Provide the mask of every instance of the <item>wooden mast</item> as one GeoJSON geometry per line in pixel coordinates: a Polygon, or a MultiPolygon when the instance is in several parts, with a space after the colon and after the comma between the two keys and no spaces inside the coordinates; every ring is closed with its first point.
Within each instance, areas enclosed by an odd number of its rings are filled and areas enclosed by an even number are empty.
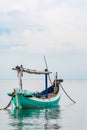
{"type": "MultiPolygon", "coordinates": [[[[48,90],[47,92],[48,84],[48,74],[46,72],[45,77],[45,84],[46,94],[46,98],[48,98],[48,90]]],[[[45,69],[45,72],[49,70],[45,69]]]]}

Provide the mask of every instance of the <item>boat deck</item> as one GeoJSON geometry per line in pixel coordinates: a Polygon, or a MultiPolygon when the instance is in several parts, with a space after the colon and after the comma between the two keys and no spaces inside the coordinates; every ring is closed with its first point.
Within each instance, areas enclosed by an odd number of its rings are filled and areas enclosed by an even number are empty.
{"type": "MultiPolygon", "coordinates": [[[[54,93],[50,93],[49,95],[48,93],[48,98],[52,98],[56,96],[56,94],[54,93]]],[[[40,97],[41,99],[45,99],[46,97],[46,95],[40,97]]]]}

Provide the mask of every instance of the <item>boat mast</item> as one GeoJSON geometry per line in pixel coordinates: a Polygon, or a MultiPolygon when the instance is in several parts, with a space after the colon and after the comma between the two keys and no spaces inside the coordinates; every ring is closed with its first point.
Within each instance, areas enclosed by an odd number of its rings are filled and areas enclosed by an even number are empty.
{"type": "MultiPolygon", "coordinates": [[[[48,98],[48,90],[47,92],[48,85],[48,76],[46,72],[45,77],[45,84],[46,94],[46,98],[48,98]]],[[[45,72],[49,70],[45,69],[45,72]]]]}

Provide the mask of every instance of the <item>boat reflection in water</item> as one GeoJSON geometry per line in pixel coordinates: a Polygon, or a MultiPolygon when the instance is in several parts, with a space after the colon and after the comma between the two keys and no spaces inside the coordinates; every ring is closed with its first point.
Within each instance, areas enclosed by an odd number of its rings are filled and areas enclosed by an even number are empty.
{"type": "Polygon", "coordinates": [[[49,130],[53,129],[51,130],[56,129],[60,129],[61,125],[60,126],[61,112],[59,108],[61,106],[57,106],[55,107],[43,109],[44,108],[39,108],[23,109],[15,109],[11,112],[9,112],[10,118],[11,119],[9,124],[12,130],[15,129],[20,130],[31,129],[29,130],[36,129],[46,130],[51,129],[49,130]]]}

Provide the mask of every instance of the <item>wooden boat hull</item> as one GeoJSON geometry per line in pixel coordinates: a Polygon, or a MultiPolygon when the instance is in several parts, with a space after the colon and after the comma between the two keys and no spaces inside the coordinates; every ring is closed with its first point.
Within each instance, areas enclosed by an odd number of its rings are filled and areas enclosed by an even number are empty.
{"type": "MultiPolygon", "coordinates": [[[[59,90],[59,86],[60,82],[64,81],[63,80],[57,79],[57,72],[56,75],[55,79],[52,83],[51,81],[51,85],[52,86],[48,87],[48,76],[51,72],[48,71],[47,66],[46,69],[43,71],[38,71],[24,68],[21,64],[20,66],[15,66],[17,67],[11,69],[18,71],[17,72],[17,77],[18,75],[20,89],[18,89],[16,90],[15,88],[13,92],[9,92],[8,95],[12,97],[12,103],[15,108],[19,108],[34,107],[49,107],[53,106],[51,107],[58,105],[60,100],[59,90]],[[23,90],[22,84],[22,80],[23,72],[26,72],[30,74],[44,74],[45,76],[45,90],[44,90],[40,92],[34,93],[36,92],[32,93],[25,90],[23,90]]],[[[45,61],[46,63],[46,60],[45,61]]]]}
{"type": "Polygon", "coordinates": [[[13,106],[13,107],[18,108],[29,108],[33,107],[31,108],[45,107],[50,107],[55,106],[59,104],[60,98],[59,94],[58,93],[55,97],[51,98],[47,98],[43,99],[35,97],[26,97],[21,94],[17,93],[13,98],[12,102],[13,106]]]}

